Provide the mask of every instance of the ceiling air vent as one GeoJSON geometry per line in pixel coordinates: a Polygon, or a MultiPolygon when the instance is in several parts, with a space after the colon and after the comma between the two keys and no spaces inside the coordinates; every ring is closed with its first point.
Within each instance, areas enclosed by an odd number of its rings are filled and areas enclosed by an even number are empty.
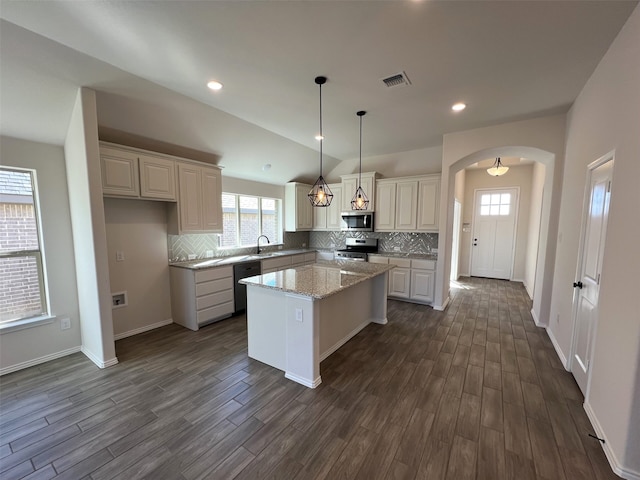
{"type": "Polygon", "coordinates": [[[412,85],[409,79],[404,71],[399,73],[382,79],[383,83],[389,88],[404,85],[412,85]]]}

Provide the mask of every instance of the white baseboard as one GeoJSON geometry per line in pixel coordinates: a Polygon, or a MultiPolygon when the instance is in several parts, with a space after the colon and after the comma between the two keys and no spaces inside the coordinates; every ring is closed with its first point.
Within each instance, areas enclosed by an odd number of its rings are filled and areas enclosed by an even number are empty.
{"type": "Polygon", "coordinates": [[[606,442],[601,443],[603,450],[612,469],[617,475],[625,479],[632,480],[640,480],[640,472],[630,470],[621,465],[617,457],[611,448],[606,436],[590,404],[587,401],[582,405],[592,425],[597,436],[606,442]]]}
{"type": "Polygon", "coordinates": [[[119,340],[128,337],[136,335],[142,333],[174,323],[172,319],[168,319],[163,321],[158,322],[135,329],[124,332],[114,335],[114,340],[119,340]]]}
{"type": "Polygon", "coordinates": [[[531,300],[533,300],[533,292],[527,283],[523,281],[523,284],[528,295],[531,300]]]}
{"type": "Polygon", "coordinates": [[[320,376],[315,379],[311,381],[288,372],[285,372],[285,378],[286,378],[303,385],[310,388],[315,388],[321,384],[321,378],[320,376]]]}
{"type": "Polygon", "coordinates": [[[65,350],[54,353],[6,367],[0,369],[0,376],[37,365],[66,356],[76,353],[82,350],[80,346],[76,346],[65,350]]]}
{"type": "Polygon", "coordinates": [[[432,308],[437,311],[444,311],[448,305],[450,301],[450,297],[448,296],[444,299],[443,305],[433,305],[432,308]]]}
{"type": "Polygon", "coordinates": [[[546,328],[547,326],[548,325],[541,323],[539,319],[537,314],[533,308],[530,311],[530,313],[533,319],[536,326],[542,328],[546,328]]]}
{"type": "Polygon", "coordinates": [[[105,361],[100,360],[98,357],[83,346],[80,351],[95,364],[100,368],[106,368],[114,365],[118,363],[118,358],[114,357],[105,361]]]}
{"type": "Polygon", "coordinates": [[[549,328],[546,328],[547,335],[550,339],[559,358],[565,370],[570,371],[569,366],[567,359],[554,336],[552,332],[549,328]]]}

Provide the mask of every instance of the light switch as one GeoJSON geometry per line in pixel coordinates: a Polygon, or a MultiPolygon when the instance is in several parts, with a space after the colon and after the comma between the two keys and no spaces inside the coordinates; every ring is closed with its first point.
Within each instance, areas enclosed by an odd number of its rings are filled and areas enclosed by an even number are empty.
{"type": "Polygon", "coordinates": [[[125,255],[123,251],[116,251],[116,260],[117,262],[121,262],[125,260],[125,255]]]}
{"type": "Polygon", "coordinates": [[[299,322],[303,322],[303,310],[299,308],[296,308],[296,320],[299,322]]]}

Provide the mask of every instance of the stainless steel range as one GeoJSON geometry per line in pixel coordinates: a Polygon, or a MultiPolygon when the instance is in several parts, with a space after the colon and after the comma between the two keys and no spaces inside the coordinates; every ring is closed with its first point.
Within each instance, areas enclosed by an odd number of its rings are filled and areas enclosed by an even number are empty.
{"type": "Polygon", "coordinates": [[[361,261],[366,262],[368,254],[378,252],[378,239],[368,238],[363,239],[361,238],[346,238],[346,248],[337,250],[336,249],[334,258],[338,260],[361,261]]]}

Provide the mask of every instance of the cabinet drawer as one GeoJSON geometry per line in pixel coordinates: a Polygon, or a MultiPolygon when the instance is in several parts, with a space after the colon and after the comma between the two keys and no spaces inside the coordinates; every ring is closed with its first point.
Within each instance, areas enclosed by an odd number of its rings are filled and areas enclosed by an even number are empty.
{"type": "Polygon", "coordinates": [[[311,252],[313,253],[308,253],[304,254],[304,259],[305,263],[315,263],[316,259],[316,252],[311,252]]]}
{"type": "Polygon", "coordinates": [[[233,271],[231,266],[227,266],[223,267],[220,267],[197,271],[195,274],[195,279],[196,283],[199,283],[218,279],[226,277],[233,278],[233,271]]]}
{"type": "Polygon", "coordinates": [[[262,271],[273,269],[279,269],[283,267],[287,267],[291,265],[292,260],[291,256],[287,256],[283,257],[275,258],[270,259],[262,260],[262,271]]]}
{"type": "Polygon", "coordinates": [[[389,258],[375,255],[371,255],[369,256],[368,257],[368,261],[369,263],[382,264],[388,264],[389,262],[389,258]]]}
{"type": "Polygon", "coordinates": [[[221,292],[218,292],[200,297],[196,298],[196,309],[199,311],[213,306],[222,304],[228,302],[233,302],[233,290],[229,289],[221,292]]]}
{"type": "Polygon", "coordinates": [[[410,259],[400,258],[391,258],[393,257],[389,258],[389,264],[404,268],[410,268],[411,264],[411,260],[410,259]]]}
{"type": "Polygon", "coordinates": [[[299,255],[295,255],[291,256],[291,266],[299,266],[304,264],[305,262],[305,255],[303,254],[297,254],[299,255]]]}
{"type": "Polygon", "coordinates": [[[197,284],[196,287],[196,296],[199,297],[226,290],[233,288],[233,282],[232,278],[223,278],[214,280],[197,284]]]}
{"type": "Polygon", "coordinates": [[[433,260],[422,260],[414,259],[412,260],[411,261],[411,268],[418,269],[435,270],[436,266],[436,262],[433,260]]]}
{"type": "Polygon", "coordinates": [[[225,303],[202,310],[197,312],[197,323],[200,324],[207,321],[222,317],[227,316],[232,314],[234,310],[234,301],[229,302],[225,303]]]}

